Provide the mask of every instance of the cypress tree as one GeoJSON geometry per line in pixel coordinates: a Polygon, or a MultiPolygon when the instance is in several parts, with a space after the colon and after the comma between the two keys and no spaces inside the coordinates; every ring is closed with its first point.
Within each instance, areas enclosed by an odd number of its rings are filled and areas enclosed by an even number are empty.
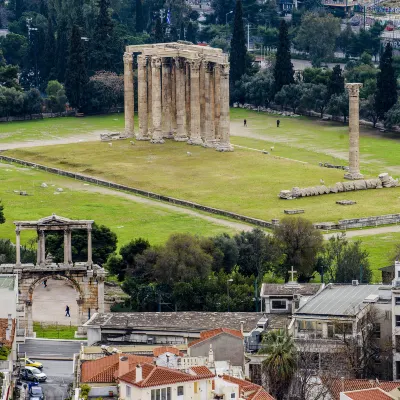
{"type": "Polygon", "coordinates": [[[288,85],[294,83],[294,73],[293,66],[291,62],[290,46],[290,42],[288,34],[288,29],[285,20],[282,20],[280,25],[279,32],[279,38],[276,56],[276,62],[274,70],[275,88],[275,93],[279,92],[284,85],[288,85]]]}
{"type": "Polygon", "coordinates": [[[4,207],[1,200],[0,201],[0,224],[4,224],[6,221],[4,214],[4,207]]]}
{"type": "Polygon", "coordinates": [[[57,34],[56,51],[57,59],[56,68],[56,72],[57,80],[62,83],[65,81],[66,68],[68,52],[68,26],[66,18],[62,17],[58,25],[57,34]]]}
{"type": "Polygon", "coordinates": [[[99,13],[96,20],[93,38],[91,42],[92,47],[91,56],[91,69],[94,71],[107,70],[111,70],[113,65],[113,35],[114,25],[109,11],[110,7],[110,0],[98,0],[99,13]]]}
{"type": "Polygon", "coordinates": [[[184,24],[182,21],[180,28],[180,35],[179,39],[181,40],[185,40],[185,31],[184,24]]]}
{"type": "Polygon", "coordinates": [[[375,94],[375,104],[376,112],[379,118],[383,119],[385,114],[397,101],[397,83],[395,73],[393,66],[392,53],[392,48],[389,42],[386,46],[384,51],[380,60],[380,71],[377,75],[377,86],[375,94]]]}
{"type": "Polygon", "coordinates": [[[232,84],[239,80],[245,72],[246,68],[247,51],[243,21],[243,17],[242,4],[241,0],[237,0],[234,14],[234,18],[233,33],[231,41],[231,49],[229,61],[230,61],[230,80],[232,84]]]}
{"type": "Polygon", "coordinates": [[[52,19],[48,17],[48,23],[46,35],[45,39],[44,54],[44,73],[43,80],[47,81],[55,78],[54,73],[55,75],[55,61],[54,52],[56,48],[56,44],[55,35],[52,19]]]}
{"type": "Polygon", "coordinates": [[[24,5],[23,0],[15,0],[15,15],[17,21],[21,16],[24,11],[24,5]]]}
{"type": "Polygon", "coordinates": [[[155,34],[154,39],[155,37],[155,43],[163,43],[164,41],[164,37],[163,30],[160,17],[157,17],[156,21],[155,30],[155,34]]]}
{"type": "Polygon", "coordinates": [[[336,65],[332,70],[332,74],[328,82],[328,96],[330,97],[334,94],[340,94],[344,92],[344,78],[342,75],[342,71],[340,65],[336,65]]]}
{"type": "Polygon", "coordinates": [[[73,25],[71,32],[69,43],[70,43],[66,73],[65,84],[66,94],[68,98],[70,105],[80,111],[84,104],[84,98],[85,88],[88,82],[88,79],[85,62],[85,52],[81,37],[80,29],[77,25],[73,25]]]}
{"type": "Polygon", "coordinates": [[[197,44],[196,37],[196,31],[194,26],[192,22],[190,21],[187,28],[186,39],[188,41],[194,43],[192,44],[197,44]]]}
{"type": "Polygon", "coordinates": [[[139,33],[143,32],[144,28],[143,9],[142,0],[136,0],[136,32],[139,33]]]}

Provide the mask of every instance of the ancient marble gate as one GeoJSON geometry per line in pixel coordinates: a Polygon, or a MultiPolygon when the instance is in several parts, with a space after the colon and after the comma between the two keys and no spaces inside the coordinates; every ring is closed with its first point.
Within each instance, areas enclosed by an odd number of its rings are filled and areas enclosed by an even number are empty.
{"type": "MultiPolygon", "coordinates": [[[[92,240],[91,236],[93,221],[89,220],[72,220],[52,214],[54,215],[35,221],[20,221],[14,222],[16,229],[16,264],[0,264],[0,274],[17,274],[19,287],[19,307],[25,307],[24,316],[19,319],[19,326],[26,329],[26,336],[33,336],[33,318],[32,311],[33,295],[35,287],[43,283],[44,279],[55,277],[69,281],[78,293],[76,299],[79,311],[78,320],[78,325],[85,323],[94,312],[104,312],[104,282],[105,270],[92,262],[92,240]],[[20,235],[22,230],[36,230],[38,235],[37,258],[36,264],[21,264],[20,241],[20,235]],[[64,259],[62,263],[54,263],[46,252],[45,245],[45,231],[61,231],[64,235],[64,259]],[[88,236],[87,262],[72,262],[72,232],[79,229],[86,229],[88,236]]],[[[53,302],[57,302],[56,295],[53,302]]]]}
{"type": "Polygon", "coordinates": [[[125,112],[125,131],[128,136],[134,136],[134,56],[137,56],[137,70],[139,131],[136,136],[137,140],[149,140],[153,143],[164,143],[164,139],[173,139],[177,141],[185,141],[189,144],[213,147],[220,151],[233,151],[230,141],[229,94],[229,65],[227,55],[223,53],[221,49],[188,44],[184,42],[173,43],[127,46],[124,56],[125,112]]]}

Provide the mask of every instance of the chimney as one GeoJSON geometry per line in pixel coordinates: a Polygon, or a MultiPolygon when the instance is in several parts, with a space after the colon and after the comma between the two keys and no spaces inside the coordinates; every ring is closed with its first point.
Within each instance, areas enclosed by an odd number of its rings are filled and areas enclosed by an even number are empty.
{"type": "Polygon", "coordinates": [[[8,327],[11,331],[12,329],[12,314],[8,314],[8,327]]]}
{"type": "Polygon", "coordinates": [[[6,341],[10,341],[11,334],[11,330],[10,328],[6,328],[6,341]]]}
{"type": "Polygon", "coordinates": [[[142,370],[142,366],[139,364],[136,365],[136,370],[135,383],[139,382],[143,380],[142,370]]]}
{"type": "Polygon", "coordinates": [[[124,356],[121,356],[119,359],[119,363],[118,376],[121,376],[127,374],[129,371],[129,361],[128,357],[124,356]]]}
{"type": "Polygon", "coordinates": [[[243,336],[244,328],[244,321],[240,321],[240,330],[243,336]]]}
{"type": "Polygon", "coordinates": [[[210,344],[209,352],[208,361],[211,367],[214,362],[214,355],[212,347],[212,344],[210,344]]]}

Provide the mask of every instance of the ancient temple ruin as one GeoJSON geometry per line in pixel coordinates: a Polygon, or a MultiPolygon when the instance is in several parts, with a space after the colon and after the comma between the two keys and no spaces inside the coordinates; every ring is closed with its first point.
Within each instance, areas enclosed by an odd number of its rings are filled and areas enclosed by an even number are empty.
{"type": "Polygon", "coordinates": [[[230,141],[229,94],[229,65],[227,55],[220,49],[194,45],[183,42],[171,43],[127,46],[124,56],[125,125],[126,135],[130,137],[134,136],[134,66],[137,62],[137,77],[139,131],[136,135],[137,140],[148,140],[154,143],[164,143],[164,139],[172,139],[178,141],[184,141],[190,144],[216,148],[220,151],[233,151],[230,141]]]}

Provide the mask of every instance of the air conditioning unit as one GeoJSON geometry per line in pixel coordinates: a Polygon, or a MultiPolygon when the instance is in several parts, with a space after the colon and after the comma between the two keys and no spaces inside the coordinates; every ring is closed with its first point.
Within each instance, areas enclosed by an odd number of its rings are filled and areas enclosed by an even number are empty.
{"type": "Polygon", "coordinates": [[[295,301],[299,301],[301,297],[301,295],[299,294],[294,294],[293,297],[294,302],[295,301]]]}
{"type": "Polygon", "coordinates": [[[359,281],[357,280],[352,280],[352,286],[358,286],[359,285],[359,281]]]}

